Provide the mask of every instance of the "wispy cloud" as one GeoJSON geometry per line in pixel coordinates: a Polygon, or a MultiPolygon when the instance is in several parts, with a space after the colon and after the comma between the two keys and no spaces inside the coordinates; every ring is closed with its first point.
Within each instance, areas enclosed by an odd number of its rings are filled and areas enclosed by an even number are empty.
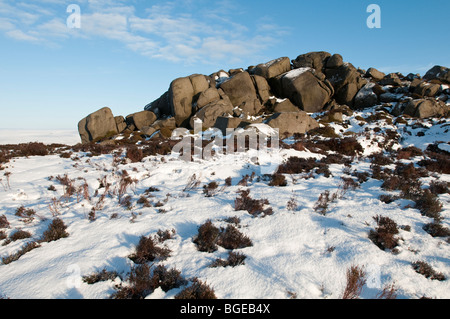
{"type": "Polygon", "coordinates": [[[29,3],[6,0],[0,0],[0,32],[15,40],[48,45],[64,45],[64,41],[75,39],[93,40],[100,37],[112,40],[137,53],[148,57],[176,62],[191,63],[201,62],[212,63],[225,59],[232,62],[255,55],[263,50],[275,45],[280,37],[284,36],[290,31],[266,19],[255,21],[253,25],[241,23],[238,19],[244,15],[239,6],[239,2],[231,0],[213,1],[195,1],[187,0],[168,2],[161,2],[149,7],[141,0],[128,1],[120,0],[78,0],[81,10],[81,29],[72,30],[67,27],[66,20],[69,14],[65,11],[70,0],[37,0],[29,3]]]}

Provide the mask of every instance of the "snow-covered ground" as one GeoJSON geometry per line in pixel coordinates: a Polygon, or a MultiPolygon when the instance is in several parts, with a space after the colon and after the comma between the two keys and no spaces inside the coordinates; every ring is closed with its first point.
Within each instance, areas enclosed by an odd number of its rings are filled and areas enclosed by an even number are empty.
{"type": "MultiPolygon", "coordinates": [[[[421,228],[432,220],[420,214],[411,201],[401,200],[386,204],[379,200],[379,195],[389,193],[380,188],[382,181],[370,178],[354,190],[348,190],[343,197],[331,203],[325,216],[313,210],[320,194],[327,190],[334,193],[351,171],[370,172],[370,160],[364,156],[354,159],[350,169],[342,164],[330,164],[331,178],[317,173],[313,178],[305,179],[298,175],[285,175],[288,183],[285,187],[269,186],[252,154],[222,155],[210,160],[181,161],[167,156],[151,156],[138,163],[120,162],[112,154],[90,157],[81,152],[65,158],[56,155],[12,159],[0,173],[0,216],[5,215],[11,227],[3,230],[8,237],[19,229],[31,233],[31,238],[0,242],[0,257],[4,258],[18,251],[27,243],[40,238],[54,217],[60,217],[67,226],[68,237],[44,243],[9,264],[0,264],[0,294],[10,298],[109,298],[115,291],[114,286],[120,283],[120,278],[89,284],[82,281],[81,277],[105,270],[119,272],[124,282],[134,263],[128,257],[134,252],[141,236],[155,235],[158,230],[175,230],[175,236],[165,242],[171,253],[170,258],[156,263],[178,269],[185,278],[197,277],[212,287],[218,298],[341,298],[346,284],[346,272],[352,266],[364,267],[368,280],[361,294],[361,298],[375,298],[386,286],[394,284],[399,298],[450,298],[450,280],[441,281],[428,279],[413,270],[412,262],[425,261],[446,277],[450,278],[450,249],[446,238],[432,237],[421,228]],[[209,219],[218,227],[227,227],[226,219],[235,216],[240,218],[238,229],[252,240],[253,246],[235,250],[246,255],[245,264],[234,267],[207,267],[218,258],[226,259],[228,251],[221,247],[213,253],[199,252],[193,240],[199,227],[209,219]],[[375,215],[388,216],[400,226],[409,225],[410,231],[400,229],[400,243],[395,252],[381,250],[367,236],[376,226],[375,215]],[[235,211],[234,203],[240,189],[249,189],[251,198],[268,200],[273,212],[271,216],[255,217],[245,211],[235,211]],[[66,175],[76,186],[88,185],[89,198],[74,195],[64,198],[64,187],[56,179],[66,175]],[[124,169],[134,181],[122,196],[130,195],[131,207],[119,206],[120,182],[124,169]],[[21,205],[36,212],[34,220],[26,222],[14,214],[21,205]],[[151,187],[158,188],[148,198],[151,203],[162,203],[162,207],[145,207],[137,201],[151,187]],[[212,197],[205,197],[203,186],[213,181],[219,183],[219,191],[212,197]],[[201,183],[196,187],[185,190],[186,186],[194,173],[201,183]],[[99,187],[103,178],[111,185],[100,206],[104,188],[99,187]],[[242,177],[254,173],[254,178],[245,186],[238,185],[242,177]],[[92,207],[97,207],[94,220],[88,219],[92,207]],[[233,178],[231,186],[224,186],[227,177],[233,178]],[[296,204],[296,209],[287,206],[290,200],[296,204]]],[[[450,141],[447,125],[435,123],[421,138],[416,134],[421,128],[411,128],[396,147],[416,146],[422,149],[435,141],[450,141]]],[[[281,149],[272,159],[275,164],[292,156],[307,158],[321,156],[306,150],[281,149]]],[[[371,113],[356,113],[352,118],[345,118],[352,125],[345,127],[332,123],[338,131],[359,133],[373,124],[359,125],[355,115],[366,116],[371,113]]],[[[358,137],[366,156],[381,151],[376,144],[361,133],[358,137]]],[[[450,227],[450,194],[444,194],[438,196],[443,204],[444,227],[450,227]]],[[[147,298],[173,298],[183,288],[177,288],[165,292],[158,288],[147,298]]],[[[437,177],[425,177],[422,184],[427,185],[433,179],[450,182],[450,176],[442,174],[437,177]]],[[[379,123],[372,126],[392,127],[379,123]]],[[[400,124],[398,131],[404,131],[400,124]]],[[[75,144],[68,138],[68,144],[75,144]]]]}

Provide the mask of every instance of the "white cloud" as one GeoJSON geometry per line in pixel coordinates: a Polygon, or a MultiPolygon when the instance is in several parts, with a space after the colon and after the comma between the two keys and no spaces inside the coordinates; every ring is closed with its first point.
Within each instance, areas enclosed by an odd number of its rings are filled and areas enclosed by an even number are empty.
{"type": "MultiPolygon", "coordinates": [[[[119,0],[80,0],[81,11],[81,29],[74,31],[66,27],[66,20],[69,14],[65,10],[70,1],[40,0],[29,3],[0,0],[0,31],[17,40],[46,44],[63,44],[60,42],[72,38],[83,38],[88,39],[105,38],[116,41],[132,51],[148,57],[183,63],[211,63],[224,60],[233,61],[252,56],[273,45],[285,30],[274,23],[261,23],[250,28],[237,21],[237,17],[242,16],[237,2],[231,1],[212,2],[186,0],[156,4],[146,9],[139,8],[139,12],[129,1],[119,0]]],[[[135,4],[140,1],[131,1],[135,4]]]]}

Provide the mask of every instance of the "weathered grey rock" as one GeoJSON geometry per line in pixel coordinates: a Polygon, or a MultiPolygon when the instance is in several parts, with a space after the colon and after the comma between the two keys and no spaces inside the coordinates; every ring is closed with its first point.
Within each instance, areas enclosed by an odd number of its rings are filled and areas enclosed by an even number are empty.
{"type": "Polygon", "coordinates": [[[252,73],[255,75],[261,76],[265,78],[265,79],[269,79],[275,77],[279,75],[287,72],[291,70],[290,58],[286,57],[282,57],[277,59],[276,59],[269,61],[269,62],[257,65],[256,67],[252,69],[252,73]]]}
{"type": "Polygon", "coordinates": [[[239,106],[247,101],[254,101],[257,97],[256,90],[251,77],[248,72],[243,72],[235,75],[228,80],[222,83],[220,87],[223,91],[229,98],[233,106],[239,106]]]}
{"type": "Polygon", "coordinates": [[[316,76],[316,72],[310,68],[301,68],[299,69],[295,69],[287,73],[285,73],[281,79],[282,96],[289,98],[290,101],[306,112],[318,112],[323,109],[326,103],[329,102],[334,92],[332,86],[327,80],[322,81],[320,77],[316,76]]]}
{"type": "Polygon", "coordinates": [[[176,123],[175,118],[171,117],[170,118],[157,120],[157,121],[152,124],[153,125],[143,127],[141,130],[142,133],[147,135],[149,136],[155,133],[155,132],[165,128],[168,129],[172,130],[176,128],[176,123]]]}
{"type": "Polygon", "coordinates": [[[206,76],[204,75],[198,74],[194,74],[189,76],[194,92],[194,96],[196,96],[202,92],[206,90],[210,87],[209,82],[206,76]]]}
{"type": "Polygon", "coordinates": [[[145,106],[143,110],[150,111],[151,111],[157,115],[158,117],[166,115],[167,116],[172,115],[172,111],[170,106],[169,104],[168,95],[169,91],[166,91],[161,97],[145,106]]]}
{"type": "Polygon", "coordinates": [[[326,68],[334,69],[340,67],[344,64],[343,57],[339,54],[334,54],[327,60],[326,64],[326,68]]]}
{"type": "Polygon", "coordinates": [[[383,79],[378,82],[381,85],[402,86],[402,82],[398,75],[395,73],[391,73],[387,75],[383,78],[383,79]]]}
{"type": "Polygon", "coordinates": [[[221,70],[214,73],[209,76],[210,82],[210,87],[219,87],[221,83],[222,83],[230,78],[230,74],[227,72],[223,70],[221,70]]]}
{"type": "Polygon", "coordinates": [[[143,111],[131,114],[126,117],[126,122],[130,125],[134,125],[137,130],[141,130],[144,127],[152,125],[157,119],[157,117],[152,111],[143,111]]]}
{"type": "Polygon", "coordinates": [[[127,127],[127,124],[125,118],[122,116],[116,116],[115,119],[116,124],[118,133],[122,133],[127,127]]]}
{"type": "Polygon", "coordinates": [[[395,94],[393,93],[388,92],[381,94],[379,97],[380,102],[382,103],[386,103],[399,102],[402,96],[402,95],[395,94]]]}
{"type": "Polygon", "coordinates": [[[323,72],[323,70],[327,62],[327,61],[331,56],[331,54],[327,52],[321,51],[317,52],[312,52],[300,55],[294,60],[292,62],[294,68],[303,68],[307,67],[312,68],[319,72],[323,72]]]}
{"type": "Polygon", "coordinates": [[[441,84],[429,83],[425,81],[421,81],[416,87],[415,86],[414,93],[425,97],[433,97],[439,92],[441,88],[441,84]]]}
{"type": "Polygon", "coordinates": [[[244,70],[243,68],[238,68],[236,69],[230,69],[228,72],[230,76],[232,76],[245,71],[244,70]]]}
{"type": "Polygon", "coordinates": [[[342,105],[347,105],[351,107],[353,106],[353,101],[355,97],[358,92],[367,82],[367,80],[363,79],[361,75],[353,65],[349,63],[344,63],[343,65],[337,68],[333,69],[326,69],[325,72],[326,77],[332,85],[334,89],[335,93],[334,97],[337,102],[342,105]]]}
{"type": "Polygon", "coordinates": [[[192,108],[193,99],[195,94],[194,88],[191,81],[189,77],[184,77],[174,80],[171,84],[168,93],[168,101],[171,111],[171,113],[175,118],[177,126],[186,126],[186,121],[188,121],[191,116],[193,111],[192,108]]]}
{"type": "Polygon", "coordinates": [[[239,106],[241,107],[239,107],[242,112],[241,114],[243,114],[249,117],[257,115],[261,110],[262,109],[262,105],[259,100],[260,99],[256,99],[252,101],[249,101],[251,100],[246,101],[239,106]]]}
{"type": "Polygon", "coordinates": [[[220,129],[224,137],[225,135],[226,137],[226,130],[229,129],[243,128],[252,123],[251,122],[251,121],[244,120],[240,118],[232,117],[225,117],[219,116],[221,117],[218,117],[214,125],[214,127],[220,129]]]}
{"type": "Polygon", "coordinates": [[[443,102],[432,99],[418,99],[414,100],[407,102],[403,113],[410,116],[420,118],[425,118],[437,116],[442,116],[446,114],[447,110],[447,106],[443,102]]]}
{"type": "Polygon", "coordinates": [[[436,65],[438,66],[435,66],[426,73],[423,78],[428,81],[434,80],[438,80],[446,84],[450,84],[450,69],[442,66],[436,65]]]}
{"type": "Polygon", "coordinates": [[[371,78],[376,82],[377,82],[383,79],[386,75],[385,73],[381,72],[374,68],[370,68],[366,71],[365,75],[366,77],[370,77],[371,78]]]}
{"type": "Polygon", "coordinates": [[[202,108],[206,105],[212,102],[218,101],[221,97],[218,91],[215,87],[211,87],[200,93],[196,105],[196,110],[198,110],[202,108]]]}
{"type": "Polygon", "coordinates": [[[276,99],[275,103],[274,104],[274,111],[275,113],[288,112],[297,112],[301,110],[296,106],[288,99],[287,98],[285,99],[276,99]]]}
{"type": "Polygon", "coordinates": [[[116,121],[112,112],[110,108],[105,107],[89,115],[78,123],[78,130],[83,144],[84,143],[88,143],[91,141],[104,137],[108,135],[118,134],[117,126],[116,121]]]}
{"type": "Polygon", "coordinates": [[[256,89],[257,95],[262,105],[263,104],[264,104],[270,99],[271,93],[270,87],[267,81],[264,77],[256,75],[252,75],[251,77],[253,81],[253,83],[256,89]]]}
{"type": "Polygon", "coordinates": [[[370,107],[374,106],[378,104],[378,96],[374,93],[373,88],[375,87],[375,83],[369,82],[359,91],[355,97],[354,102],[354,108],[357,109],[361,109],[370,107]]]}
{"type": "Polygon", "coordinates": [[[208,128],[213,127],[216,122],[217,118],[226,115],[231,115],[233,112],[233,105],[229,101],[225,100],[218,100],[220,101],[213,102],[205,106],[198,111],[190,120],[190,124],[191,128],[194,128],[194,123],[195,119],[201,119],[203,128],[208,128]]]}
{"type": "Polygon", "coordinates": [[[303,134],[315,128],[320,127],[316,120],[311,117],[305,112],[301,111],[297,112],[290,112],[276,113],[264,122],[268,125],[273,128],[279,129],[279,133],[282,138],[284,135],[291,136],[296,133],[303,134]]]}

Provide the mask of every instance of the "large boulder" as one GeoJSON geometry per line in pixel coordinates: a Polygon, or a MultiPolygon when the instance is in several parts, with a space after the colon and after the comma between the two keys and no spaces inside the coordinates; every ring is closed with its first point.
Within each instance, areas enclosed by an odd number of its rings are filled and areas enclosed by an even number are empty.
{"type": "Polygon", "coordinates": [[[264,122],[271,127],[279,130],[280,137],[287,136],[291,136],[297,133],[302,134],[306,133],[311,130],[315,128],[319,127],[319,123],[303,111],[297,112],[290,112],[276,113],[264,122]]]}
{"type": "Polygon", "coordinates": [[[173,131],[176,127],[176,125],[175,118],[171,117],[163,119],[161,119],[156,121],[152,124],[150,126],[146,126],[141,129],[141,132],[149,136],[153,134],[158,131],[165,129],[169,131],[173,131]]]}
{"type": "Polygon", "coordinates": [[[285,99],[276,99],[274,102],[274,104],[273,109],[275,113],[288,112],[297,112],[301,110],[296,106],[288,99],[287,98],[285,99]]]}
{"type": "Polygon", "coordinates": [[[448,107],[443,102],[432,99],[417,99],[415,100],[411,100],[407,102],[403,113],[410,116],[420,118],[426,118],[438,116],[444,116],[448,111],[448,107]]]}
{"type": "Polygon", "coordinates": [[[224,137],[227,133],[227,129],[229,129],[244,128],[249,125],[254,121],[244,120],[242,118],[223,116],[219,116],[221,117],[218,117],[214,125],[214,127],[220,129],[224,137]]]}
{"type": "Polygon", "coordinates": [[[438,66],[435,66],[426,73],[423,78],[428,81],[435,80],[441,81],[441,82],[446,84],[450,84],[450,69],[442,66],[436,65],[438,66]]]}
{"type": "Polygon", "coordinates": [[[83,144],[84,143],[89,143],[90,142],[106,136],[118,134],[117,124],[114,116],[110,108],[105,107],[89,115],[78,123],[78,130],[83,144]]]}
{"type": "Polygon", "coordinates": [[[374,86],[375,88],[376,84],[372,82],[369,82],[359,91],[355,97],[354,102],[354,108],[357,109],[363,109],[365,108],[374,106],[378,104],[379,100],[378,96],[377,95],[374,91],[374,86]]]}
{"type": "Polygon", "coordinates": [[[402,86],[402,81],[398,75],[397,73],[391,73],[387,75],[384,78],[378,82],[379,84],[384,86],[386,85],[393,86],[397,87],[402,86]]]}
{"type": "Polygon", "coordinates": [[[169,103],[168,96],[169,92],[167,90],[161,97],[145,106],[143,110],[150,111],[151,111],[157,115],[158,117],[166,115],[167,116],[172,115],[172,112],[169,103]]]}
{"type": "Polygon", "coordinates": [[[200,93],[200,94],[195,105],[195,109],[198,110],[202,108],[206,105],[212,102],[218,101],[221,97],[218,90],[214,87],[210,87],[204,91],[200,93]]]}
{"type": "Polygon", "coordinates": [[[306,112],[320,112],[326,104],[330,101],[334,91],[332,86],[324,77],[320,72],[318,75],[314,69],[307,67],[305,68],[295,69],[286,73],[280,78],[282,97],[289,98],[290,101],[306,112]]]}
{"type": "Polygon", "coordinates": [[[148,126],[152,125],[157,119],[157,117],[152,111],[143,111],[131,114],[126,117],[126,121],[129,126],[130,126],[134,125],[135,129],[140,130],[145,127],[148,126]]]}
{"type": "Polygon", "coordinates": [[[331,56],[331,54],[327,52],[321,51],[317,52],[312,52],[300,55],[294,60],[292,62],[294,68],[312,68],[319,72],[322,72],[328,61],[328,60],[331,56]]]}
{"type": "Polygon", "coordinates": [[[256,75],[252,75],[251,77],[257,93],[257,95],[261,103],[264,104],[269,100],[272,94],[271,95],[271,90],[270,86],[268,82],[264,77],[256,75]]]}
{"type": "Polygon", "coordinates": [[[386,75],[386,74],[372,67],[368,69],[365,74],[365,77],[370,78],[371,78],[376,82],[377,82],[383,79],[386,75]]]}
{"type": "Polygon", "coordinates": [[[223,91],[229,98],[233,106],[239,106],[245,102],[249,101],[253,101],[257,99],[257,95],[256,90],[251,77],[248,72],[242,72],[233,76],[219,85],[223,91]]]}
{"type": "Polygon", "coordinates": [[[423,81],[419,83],[419,84],[415,86],[414,93],[424,97],[432,97],[436,95],[440,90],[441,89],[441,85],[440,84],[425,82],[427,81],[423,81]]]}
{"type": "Polygon", "coordinates": [[[171,113],[175,118],[177,126],[185,126],[187,119],[188,121],[192,114],[192,106],[194,95],[194,88],[189,77],[184,77],[173,80],[171,84],[168,93],[168,101],[171,113]]]}
{"type": "Polygon", "coordinates": [[[348,63],[344,63],[339,67],[325,70],[326,77],[332,85],[334,89],[335,93],[334,97],[337,103],[344,105],[353,106],[353,102],[356,95],[359,91],[367,82],[367,80],[363,79],[358,71],[352,64],[348,63]]]}
{"type": "Polygon", "coordinates": [[[223,99],[209,104],[200,109],[190,120],[190,124],[191,128],[194,128],[194,123],[195,119],[201,119],[203,128],[208,128],[213,127],[216,122],[217,118],[226,115],[231,115],[233,112],[233,106],[229,100],[223,99]]]}
{"type": "Polygon", "coordinates": [[[117,116],[116,115],[115,120],[117,127],[118,133],[122,133],[127,128],[127,124],[125,118],[122,116],[117,116]]]}
{"type": "Polygon", "coordinates": [[[176,79],[171,83],[168,91],[164,93],[161,97],[147,105],[144,109],[148,111],[151,111],[159,117],[164,115],[167,116],[174,116],[177,126],[188,126],[190,117],[192,116],[194,111],[193,107],[198,101],[200,95],[210,87],[210,78],[200,74],[194,74],[189,76],[176,79]]]}
{"type": "Polygon", "coordinates": [[[290,61],[288,57],[283,57],[261,64],[257,65],[252,71],[253,75],[258,75],[263,77],[266,79],[270,79],[287,72],[291,70],[291,66],[290,61]]]}
{"type": "Polygon", "coordinates": [[[333,54],[326,62],[326,63],[325,67],[327,68],[334,69],[340,67],[344,64],[343,57],[339,54],[333,54]]]}

